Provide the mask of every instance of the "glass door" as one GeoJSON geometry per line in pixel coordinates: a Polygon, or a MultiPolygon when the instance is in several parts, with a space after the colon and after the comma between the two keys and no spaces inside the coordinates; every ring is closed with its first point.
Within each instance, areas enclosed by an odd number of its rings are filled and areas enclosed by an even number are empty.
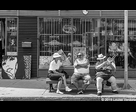
{"type": "Polygon", "coordinates": [[[11,56],[17,56],[18,52],[17,54],[18,50],[18,25],[17,18],[6,18],[6,38],[7,36],[6,41],[6,55],[11,56]]]}

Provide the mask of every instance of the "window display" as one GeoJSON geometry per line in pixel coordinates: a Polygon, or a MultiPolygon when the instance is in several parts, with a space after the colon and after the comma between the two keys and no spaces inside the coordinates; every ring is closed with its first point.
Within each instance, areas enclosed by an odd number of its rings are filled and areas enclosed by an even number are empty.
{"type": "Polygon", "coordinates": [[[17,55],[17,43],[18,33],[17,18],[7,18],[7,47],[6,52],[7,50],[7,55],[17,55]]]}
{"type": "MultiPolygon", "coordinates": [[[[52,55],[56,52],[63,53],[65,58],[63,61],[65,61],[67,55],[72,52],[71,37],[71,33],[74,33],[76,30],[76,28],[71,26],[71,19],[69,18],[62,18],[64,19],[58,18],[39,18],[40,36],[40,60],[39,67],[40,69],[44,68],[48,68],[49,64],[52,59],[52,55]]],[[[66,63],[65,64],[66,66],[66,63]]]]}
{"type": "MultiPolygon", "coordinates": [[[[109,55],[112,55],[114,51],[116,51],[118,55],[117,56],[115,59],[116,64],[119,68],[120,67],[124,68],[124,20],[122,19],[107,19],[106,30],[107,28],[107,36],[108,42],[107,40],[108,51],[107,51],[109,55]]],[[[136,40],[136,27],[135,23],[136,25],[136,20],[134,19],[130,19],[128,22],[128,36],[129,34],[128,39],[128,67],[133,68],[135,68],[136,66],[136,55],[135,50],[136,46],[135,48],[136,40]]]]}
{"type": "Polygon", "coordinates": [[[42,60],[39,64],[40,68],[48,68],[49,62],[50,64],[51,57],[53,54],[54,53],[60,51],[58,50],[62,50],[67,57],[70,52],[72,55],[72,64],[68,64],[71,65],[73,65],[74,60],[76,57],[75,55],[76,51],[80,51],[80,50],[84,52],[86,57],[89,59],[91,65],[94,65],[96,61],[97,57],[97,56],[99,53],[103,53],[105,56],[105,51],[106,47],[105,42],[106,36],[104,32],[102,30],[100,33],[102,34],[99,34],[100,25],[100,19],[90,18],[86,19],[88,18],[39,18],[39,34],[40,60],[42,60]]]}

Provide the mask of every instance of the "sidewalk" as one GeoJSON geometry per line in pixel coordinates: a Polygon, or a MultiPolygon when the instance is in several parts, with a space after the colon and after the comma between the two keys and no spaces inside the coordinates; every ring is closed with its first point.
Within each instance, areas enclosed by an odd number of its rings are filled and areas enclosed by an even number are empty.
{"type": "MultiPolygon", "coordinates": [[[[68,93],[64,92],[66,93],[63,95],[55,94],[57,93],[53,92],[49,93],[48,86],[47,84],[46,86],[45,78],[35,78],[37,79],[23,80],[7,80],[1,79],[0,82],[0,101],[38,101],[100,101],[105,100],[103,101],[110,100],[114,101],[117,100],[135,100],[136,102],[136,79],[129,79],[129,82],[128,89],[122,89],[124,84],[124,79],[117,79],[117,83],[119,88],[119,94],[115,94],[111,93],[111,89],[109,87],[105,87],[105,90],[102,96],[97,96],[96,92],[96,88],[95,85],[90,85],[85,94],[81,95],[77,95],[76,92],[77,92],[75,88],[74,87],[70,87],[74,90],[72,92],[68,93]]],[[[64,91],[64,89],[62,86],[62,91],[64,91]]]]}

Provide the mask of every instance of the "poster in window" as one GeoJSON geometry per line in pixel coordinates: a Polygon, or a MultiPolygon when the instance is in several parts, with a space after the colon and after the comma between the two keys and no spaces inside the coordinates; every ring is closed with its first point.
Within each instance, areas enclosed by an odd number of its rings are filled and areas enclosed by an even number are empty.
{"type": "Polygon", "coordinates": [[[109,47],[108,51],[111,52],[121,52],[119,53],[124,52],[124,43],[120,42],[109,42],[109,47]]]}
{"type": "Polygon", "coordinates": [[[81,52],[85,55],[83,56],[86,56],[86,47],[73,47],[73,63],[77,57],[77,55],[80,51],[81,52]]]}
{"type": "MultiPolygon", "coordinates": [[[[48,69],[49,67],[50,62],[53,60],[53,55],[51,56],[40,56],[39,63],[39,69],[48,69]]],[[[65,61],[67,58],[67,57],[62,49],[58,50],[57,53],[59,53],[62,57],[62,63],[64,63],[64,65],[67,65],[65,61]]]]}
{"type": "Polygon", "coordinates": [[[54,59],[53,58],[52,56],[40,56],[39,63],[39,69],[48,69],[49,67],[50,62],[54,59]]]}

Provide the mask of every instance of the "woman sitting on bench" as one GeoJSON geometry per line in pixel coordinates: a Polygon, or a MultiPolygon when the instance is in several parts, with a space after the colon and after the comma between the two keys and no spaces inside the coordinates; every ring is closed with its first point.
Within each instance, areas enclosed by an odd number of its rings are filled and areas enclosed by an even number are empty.
{"type": "Polygon", "coordinates": [[[67,86],[66,79],[69,77],[65,71],[61,71],[59,70],[62,65],[62,62],[61,55],[58,54],[60,53],[54,53],[53,58],[53,60],[50,64],[49,69],[48,73],[49,71],[48,75],[48,79],[49,78],[52,80],[58,81],[57,89],[56,93],[58,94],[62,94],[64,93],[60,91],[60,88],[63,80],[65,86],[65,90],[69,92],[72,90],[73,89],[71,89],[67,86]]]}

